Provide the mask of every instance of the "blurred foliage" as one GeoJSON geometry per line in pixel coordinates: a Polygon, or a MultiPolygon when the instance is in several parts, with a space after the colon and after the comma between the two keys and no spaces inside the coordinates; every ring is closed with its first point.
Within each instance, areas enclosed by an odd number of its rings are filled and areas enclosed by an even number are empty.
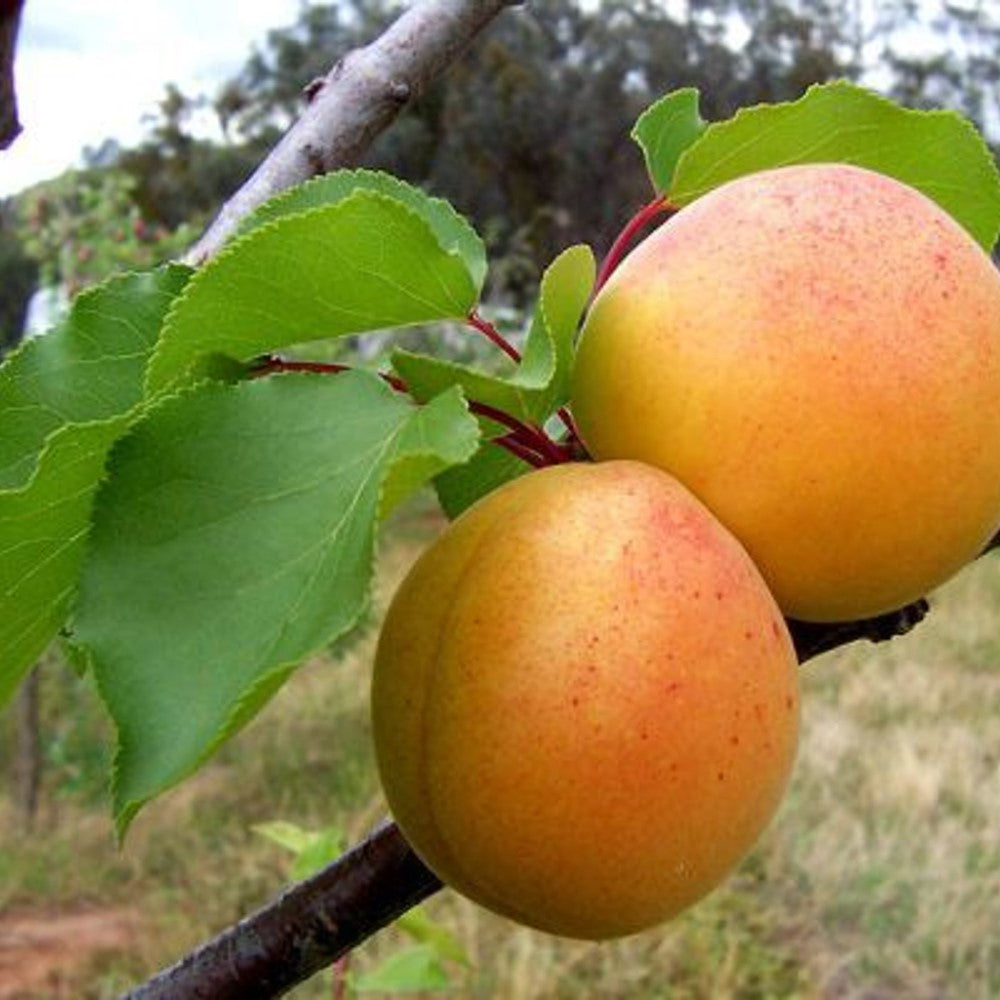
{"type": "Polygon", "coordinates": [[[239,143],[220,143],[193,136],[192,121],[205,102],[185,95],[175,85],[169,84],[159,104],[157,114],[151,122],[147,139],[135,148],[119,151],[117,165],[134,180],[133,197],[144,217],[171,230],[186,222],[202,228],[224,199],[236,190],[262,159],[277,136],[269,132],[239,143]]]}
{"type": "Polygon", "coordinates": [[[26,253],[38,262],[40,281],[43,287],[63,286],[71,296],[87,285],[102,280],[115,272],[151,266],[179,253],[195,235],[190,227],[182,226],[173,232],[144,218],[133,196],[133,181],[117,167],[68,172],[28,190],[19,200],[22,242],[26,253]]]}

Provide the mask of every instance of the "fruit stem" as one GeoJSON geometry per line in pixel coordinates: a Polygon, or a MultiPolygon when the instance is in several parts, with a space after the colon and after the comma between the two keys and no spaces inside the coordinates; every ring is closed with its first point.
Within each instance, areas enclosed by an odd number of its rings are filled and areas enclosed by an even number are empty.
{"type": "Polygon", "coordinates": [[[640,231],[661,215],[673,215],[679,208],[671,202],[664,193],[640,208],[629,220],[614,241],[599,269],[594,288],[595,295],[604,285],[613,272],[621,262],[640,231]]]}
{"type": "Polygon", "coordinates": [[[494,324],[482,317],[477,310],[473,310],[466,318],[467,324],[486,336],[492,342],[511,358],[516,364],[522,360],[519,352],[499,331],[494,324]]]}

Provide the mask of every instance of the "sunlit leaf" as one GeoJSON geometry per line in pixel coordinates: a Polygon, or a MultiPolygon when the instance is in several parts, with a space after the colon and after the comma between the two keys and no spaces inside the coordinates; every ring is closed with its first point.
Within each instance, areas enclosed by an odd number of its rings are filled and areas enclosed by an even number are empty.
{"type": "Polygon", "coordinates": [[[811,162],[846,162],[887,174],[923,192],[951,214],[987,250],[993,246],[1000,231],[1000,177],[991,152],[973,126],[956,112],[908,110],[863,88],[844,82],[812,86],[799,101],[742,109],[730,120],[709,125],[698,139],[681,154],[670,193],[671,200],[684,205],[731,179],[768,168],[811,162]]]}

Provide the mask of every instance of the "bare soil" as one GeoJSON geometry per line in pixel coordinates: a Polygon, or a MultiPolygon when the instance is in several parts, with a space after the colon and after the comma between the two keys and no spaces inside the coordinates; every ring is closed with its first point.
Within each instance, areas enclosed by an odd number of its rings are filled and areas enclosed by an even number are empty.
{"type": "Polygon", "coordinates": [[[88,977],[102,957],[130,951],[137,941],[140,931],[140,920],[136,911],[126,907],[82,907],[72,911],[20,911],[0,915],[0,1000],[68,1000],[80,997],[88,985],[88,977]]]}

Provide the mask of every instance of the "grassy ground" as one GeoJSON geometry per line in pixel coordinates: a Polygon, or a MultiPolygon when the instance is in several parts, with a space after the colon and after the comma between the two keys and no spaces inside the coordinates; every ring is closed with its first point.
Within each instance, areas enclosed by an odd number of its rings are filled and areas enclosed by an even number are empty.
{"type": "MultiPolygon", "coordinates": [[[[804,667],[804,730],[799,766],[783,809],[750,858],[722,888],[679,920],[653,932],[603,946],[565,942],[520,929],[444,892],[429,904],[433,916],[455,933],[472,959],[471,968],[453,967],[454,995],[473,998],[820,998],[984,998],[1000,997],[1000,570],[995,556],[968,570],[937,596],[932,616],[911,635],[879,648],[860,645],[832,653],[804,667]]],[[[49,765],[40,827],[31,838],[15,834],[8,804],[0,798],[0,913],[76,912],[83,904],[129,908],[140,931],[126,953],[103,956],[68,993],[40,992],[39,997],[109,998],[275,894],[288,873],[288,855],[250,830],[257,823],[281,818],[311,829],[337,824],[354,840],[384,814],[369,743],[366,688],[374,637],[371,632],[340,658],[306,665],[264,713],[195,778],[142,812],[122,852],[114,846],[100,786],[106,759],[98,738],[108,730],[86,685],[58,671],[45,680],[49,765]]],[[[419,514],[395,526],[383,555],[380,600],[385,598],[433,530],[434,522],[419,514]]],[[[352,969],[362,972],[399,948],[403,938],[389,930],[352,956],[352,969]]],[[[299,1000],[332,996],[329,977],[320,977],[291,994],[299,1000]]]]}

